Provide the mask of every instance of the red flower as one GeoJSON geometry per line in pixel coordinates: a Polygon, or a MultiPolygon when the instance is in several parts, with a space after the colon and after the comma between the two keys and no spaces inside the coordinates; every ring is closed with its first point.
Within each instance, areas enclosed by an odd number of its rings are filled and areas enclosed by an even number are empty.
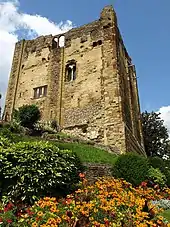
{"type": "Polygon", "coordinates": [[[72,201],[72,199],[68,198],[66,200],[66,204],[69,205],[72,201]]]}
{"type": "Polygon", "coordinates": [[[30,216],[34,214],[35,213],[31,212],[32,211],[28,208],[29,209],[26,209],[27,214],[30,216]]]}
{"type": "Polygon", "coordinates": [[[109,226],[109,220],[105,220],[105,225],[108,226],[109,226]]]}
{"type": "Polygon", "coordinates": [[[7,223],[11,224],[9,223],[12,223],[12,221],[13,220],[9,219],[8,218],[7,223]]]}
{"type": "Polygon", "coordinates": [[[4,219],[0,218],[0,222],[3,222],[3,220],[4,219]]]}
{"type": "Polygon", "coordinates": [[[36,218],[37,223],[40,219],[39,217],[36,217],[36,218]]]}
{"type": "Polygon", "coordinates": [[[9,210],[6,206],[4,209],[4,212],[7,212],[9,210]]]}
{"type": "Polygon", "coordinates": [[[19,210],[16,215],[18,217],[20,217],[22,214],[19,210]]]}
{"type": "Polygon", "coordinates": [[[68,211],[66,212],[67,216],[71,218],[73,216],[71,211],[68,211]]]}
{"type": "Polygon", "coordinates": [[[80,173],[79,176],[81,178],[85,178],[85,174],[84,173],[80,173]]]}
{"type": "Polygon", "coordinates": [[[147,182],[142,182],[141,185],[142,187],[146,187],[147,186],[147,182]]]}

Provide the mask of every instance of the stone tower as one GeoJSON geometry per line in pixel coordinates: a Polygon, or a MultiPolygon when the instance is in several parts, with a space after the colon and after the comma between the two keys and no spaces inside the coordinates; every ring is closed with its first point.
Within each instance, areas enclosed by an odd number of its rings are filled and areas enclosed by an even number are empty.
{"type": "Polygon", "coordinates": [[[142,131],[141,132],[140,109],[135,68],[130,58],[124,45],[118,28],[116,14],[111,6],[106,6],[102,11],[99,20],[69,31],[64,34],[53,36],[52,35],[39,37],[33,40],[23,40],[16,43],[12,66],[6,99],[6,104],[4,114],[4,119],[8,121],[11,117],[13,110],[25,104],[35,104],[39,106],[41,112],[42,120],[51,120],[56,119],[64,131],[71,134],[76,135],[107,145],[116,146],[120,153],[133,151],[144,154],[142,131]]]}

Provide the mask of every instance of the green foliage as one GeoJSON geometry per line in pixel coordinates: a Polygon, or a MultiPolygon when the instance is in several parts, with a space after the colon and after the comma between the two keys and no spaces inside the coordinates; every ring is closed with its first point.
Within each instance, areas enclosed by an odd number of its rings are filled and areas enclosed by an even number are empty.
{"type": "Polygon", "coordinates": [[[161,186],[162,187],[166,185],[166,180],[167,182],[166,176],[162,173],[161,172],[158,168],[154,169],[156,168],[151,167],[148,172],[148,179],[161,186]]]}
{"type": "Polygon", "coordinates": [[[153,112],[149,113],[146,111],[147,112],[143,112],[141,116],[144,140],[145,149],[147,156],[158,156],[162,157],[168,153],[167,148],[168,150],[168,131],[166,127],[164,126],[164,122],[159,116],[160,114],[153,112]]]}
{"type": "Polygon", "coordinates": [[[149,160],[150,166],[152,166],[154,168],[158,168],[165,176],[167,180],[167,184],[170,188],[170,169],[168,161],[161,159],[163,158],[155,157],[150,157],[149,160]]]}
{"type": "Polygon", "coordinates": [[[167,210],[161,213],[160,215],[167,219],[168,223],[170,223],[170,209],[168,210],[167,210]]]}
{"type": "Polygon", "coordinates": [[[0,135],[5,138],[9,140],[11,144],[12,143],[18,142],[22,140],[22,136],[18,134],[12,133],[10,130],[10,125],[7,125],[9,126],[4,128],[0,128],[0,135]]]}
{"type": "Polygon", "coordinates": [[[12,131],[8,130],[10,129],[5,127],[4,129],[4,127],[0,129],[0,135],[5,138],[10,139],[8,140],[13,141],[14,135],[14,134],[10,132],[12,131]]]}
{"type": "Polygon", "coordinates": [[[57,133],[56,129],[54,129],[51,125],[51,121],[48,122],[47,120],[47,122],[43,121],[39,121],[34,125],[35,127],[34,128],[38,131],[42,133],[46,133],[46,131],[48,135],[48,133],[53,134],[57,133]]]}
{"type": "Polygon", "coordinates": [[[10,146],[11,145],[11,141],[1,135],[0,136],[0,147],[2,148],[6,148],[10,146]]]}
{"type": "Polygon", "coordinates": [[[57,131],[59,131],[59,126],[56,120],[52,120],[51,123],[51,127],[57,131]]]}
{"type": "Polygon", "coordinates": [[[17,110],[15,110],[13,117],[17,121],[19,121],[22,126],[25,127],[30,128],[32,129],[34,125],[40,118],[40,112],[37,106],[35,105],[25,105],[21,107],[17,110]]]}
{"type": "Polygon", "coordinates": [[[9,129],[12,133],[25,133],[25,128],[19,124],[21,123],[15,120],[11,121],[13,122],[10,122],[9,129]]]}
{"type": "Polygon", "coordinates": [[[122,178],[131,183],[135,186],[139,185],[139,184],[147,179],[148,169],[149,171],[149,165],[147,160],[145,157],[132,153],[127,153],[129,154],[124,154],[118,157],[118,158],[113,168],[113,175],[117,178],[122,178]]]}
{"type": "Polygon", "coordinates": [[[82,170],[82,166],[80,162],[75,153],[67,150],[60,150],[56,146],[51,144],[47,142],[39,141],[41,142],[22,142],[15,144],[9,149],[0,149],[0,181],[2,182],[1,189],[1,195],[8,195],[11,199],[15,200],[20,199],[25,200],[28,202],[32,202],[35,198],[49,195],[50,196],[54,196],[68,193],[69,191],[74,189],[75,186],[79,179],[78,174],[82,170]]]}

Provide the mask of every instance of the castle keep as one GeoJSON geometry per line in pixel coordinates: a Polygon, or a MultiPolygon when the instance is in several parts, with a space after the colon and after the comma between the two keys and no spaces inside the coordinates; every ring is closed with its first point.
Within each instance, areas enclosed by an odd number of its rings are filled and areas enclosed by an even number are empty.
{"type": "Polygon", "coordinates": [[[102,144],[109,145],[116,147],[120,153],[133,151],[140,153],[144,153],[140,117],[140,109],[135,68],[130,58],[124,45],[118,28],[116,14],[111,6],[107,6],[102,11],[99,20],[93,22],[78,28],[74,28],[64,34],[53,36],[51,35],[39,37],[33,40],[23,40],[16,43],[6,99],[4,115],[4,119],[9,121],[14,110],[25,104],[34,104],[38,105],[41,112],[42,120],[57,120],[63,130],[68,133],[86,138],[102,144]]]}

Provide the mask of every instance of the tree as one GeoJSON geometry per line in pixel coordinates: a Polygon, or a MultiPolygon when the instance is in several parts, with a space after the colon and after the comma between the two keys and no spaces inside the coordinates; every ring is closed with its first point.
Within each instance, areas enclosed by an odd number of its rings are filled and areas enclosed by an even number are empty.
{"type": "Polygon", "coordinates": [[[35,123],[40,119],[40,112],[37,106],[35,105],[23,105],[23,106],[19,108],[20,109],[14,111],[14,113],[13,118],[20,122],[21,125],[28,128],[32,129],[33,128],[35,123]]]}
{"type": "Polygon", "coordinates": [[[146,111],[142,113],[142,118],[141,116],[142,122],[143,132],[144,140],[144,144],[147,156],[157,156],[162,157],[168,153],[168,131],[166,127],[164,125],[164,121],[159,117],[160,113],[156,113],[152,111],[151,113],[150,113],[146,111]]]}

